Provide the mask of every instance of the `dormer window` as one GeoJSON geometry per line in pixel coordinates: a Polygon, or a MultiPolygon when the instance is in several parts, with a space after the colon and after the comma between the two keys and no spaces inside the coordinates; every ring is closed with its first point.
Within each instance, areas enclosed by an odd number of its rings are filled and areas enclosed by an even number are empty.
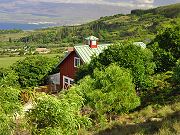
{"type": "Polygon", "coordinates": [[[74,67],[79,67],[80,65],[80,58],[76,57],[74,57],[74,67]]]}

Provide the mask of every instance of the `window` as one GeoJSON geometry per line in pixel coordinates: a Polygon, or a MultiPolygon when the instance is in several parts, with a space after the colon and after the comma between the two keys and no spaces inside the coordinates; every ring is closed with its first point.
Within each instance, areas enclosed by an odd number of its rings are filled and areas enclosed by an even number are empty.
{"type": "Polygon", "coordinates": [[[67,89],[73,85],[74,81],[75,80],[66,76],[63,76],[63,89],[67,89]]]}
{"type": "Polygon", "coordinates": [[[97,45],[97,42],[96,44],[97,41],[92,41],[92,45],[97,45]]]}
{"type": "Polygon", "coordinates": [[[64,78],[64,82],[67,83],[68,83],[68,79],[66,78],[64,78]]]}
{"type": "Polygon", "coordinates": [[[70,84],[73,84],[75,82],[71,80],[70,79],[70,84]]]}
{"type": "Polygon", "coordinates": [[[80,66],[80,58],[76,57],[74,57],[74,67],[76,67],[80,66]]]}

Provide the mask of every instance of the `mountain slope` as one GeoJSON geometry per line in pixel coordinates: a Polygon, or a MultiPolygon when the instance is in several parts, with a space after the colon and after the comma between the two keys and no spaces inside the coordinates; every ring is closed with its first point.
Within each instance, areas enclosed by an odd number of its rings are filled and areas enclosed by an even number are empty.
{"type": "Polygon", "coordinates": [[[166,27],[170,27],[173,25],[179,25],[180,23],[180,19],[179,15],[180,11],[180,4],[173,4],[175,5],[171,5],[148,10],[133,10],[131,14],[123,15],[124,14],[119,14],[112,16],[102,17],[98,20],[85,24],[77,26],[72,26],[56,27],[38,30],[31,32],[27,33],[26,31],[26,36],[15,39],[15,41],[22,42],[38,44],[44,44],[55,43],[53,44],[67,43],[71,44],[71,45],[80,43],[82,44],[84,37],[86,37],[90,35],[94,35],[100,38],[100,42],[113,42],[119,40],[128,40],[148,42],[152,39],[153,39],[157,31],[161,30],[166,27]],[[166,12],[168,11],[173,11],[171,12],[166,12]]]}

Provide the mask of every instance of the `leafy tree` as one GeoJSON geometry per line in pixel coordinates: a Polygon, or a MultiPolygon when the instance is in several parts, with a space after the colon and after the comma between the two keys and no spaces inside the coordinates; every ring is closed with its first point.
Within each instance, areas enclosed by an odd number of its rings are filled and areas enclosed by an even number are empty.
{"type": "Polygon", "coordinates": [[[154,60],[156,64],[157,68],[156,67],[156,72],[164,72],[170,70],[175,66],[176,62],[180,57],[180,26],[176,26],[176,27],[167,28],[163,31],[160,32],[156,37],[153,42],[149,44],[149,48],[151,49],[154,55],[154,60]]]}
{"type": "Polygon", "coordinates": [[[126,113],[140,105],[140,100],[138,96],[136,95],[135,86],[132,82],[132,78],[129,71],[125,69],[113,64],[108,67],[104,70],[100,70],[96,69],[94,70],[93,77],[87,76],[83,79],[80,81],[80,85],[75,87],[81,90],[84,95],[84,97],[86,100],[85,104],[90,107],[100,116],[110,113],[113,114],[117,114],[126,113]]]}
{"type": "Polygon", "coordinates": [[[21,61],[16,62],[12,67],[15,72],[16,72],[19,77],[18,81],[22,88],[23,87],[31,87],[36,86],[42,83],[43,83],[43,78],[50,72],[55,68],[55,63],[56,65],[57,59],[55,58],[51,58],[40,56],[30,56],[32,57],[28,57],[21,61]]]}
{"type": "Polygon", "coordinates": [[[27,115],[30,125],[32,125],[33,129],[32,131],[37,134],[50,135],[60,135],[65,134],[63,135],[72,134],[77,134],[79,129],[89,127],[90,123],[89,119],[85,116],[80,115],[80,110],[83,104],[83,98],[78,94],[74,88],[71,88],[69,92],[65,94],[62,93],[59,99],[55,97],[46,95],[42,95],[38,97],[34,107],[34,109],[30,110],[27,115]]]}
{"type": "Polygon", "coordinates": [[[158,34],[155,39],[155,41],[157,41],[159,45],[159,47],[163,49],[167,52],[171,52],[171,54],[172,54],[174,58],[178,59],[180,56],[180,26],[175,26],[177,27],[167,28],[163,31],[158,34]]]}
{"type": "Polygon", "coordinates": [[[176,60],[173,56],[171,52],[168,52],[163,49],[159,47],[158,43],[156,43],[158,42],[154,43],[152,47],[150,47],[151,51],[153,52],[154,58],[153,57],[155,64],[156,62],[156,66],[155,71],[158,72],[164,72],[172,70],[172,67],[176,66],[175,65],[176,60]]]}
{"type": "Polygon", "coordinates": [[[135,84],[137,88],[144,88],[148,87],[152,85],[151,83],[150,76],[154,71],[155,64],[154,63],[152,60],[153,56],[150,50],[141,48],[140,46],[134,45],[131,43],[117,43],[113,45],[111,45],[107,48],[109,49],[104,50],[98,57],[94,57],[88,66],[80,68],[80,69],[77,74],[77,78],[79,79],[83,78],[85,73],[90,74],[92,74],[93,69],[97,68],[102,69],[105,67],[106,67],[112,63],[116,63],[119,66],[125,68],[130,69],[133,79],[133,83],[135,84]]]}

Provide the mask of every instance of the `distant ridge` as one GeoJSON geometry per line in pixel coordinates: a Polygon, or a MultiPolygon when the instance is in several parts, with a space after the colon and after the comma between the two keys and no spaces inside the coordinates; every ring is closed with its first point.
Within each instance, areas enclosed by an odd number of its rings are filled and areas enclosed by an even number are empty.
{"type": "Polygon", "coordinates": [[[124,40],[132,40],[136,42],[142,42],[146,43],[150,42],[154,38],[158,31],[163,29],[169,27],[180,24],[180,3],[171,5],[158,7],[153,9],[143,10],[140,9],[131,11],[131,14],[118,14],[111,16],[100,17],[100,19],[83,24],[79,25],[65,26],[59,26],[36,30],[32,32],[26,33],[26,35],[20,37],[15,39],[20,42],[25,42],[41,44],[47,44],[51,43],[56,44],[61,44],[67,43],[73,46],[75,44],[82,44],[84,38],[90,35],[93,35],[99,38],[101,43],[111,43],[115,41],[124,40]]]}
{"type": "Polygon", "coordinates": [[[174,4],[165,6],[158,7],[153,9],[144,10],[140,9],[133,10],[132,9],[131,14],[135,14],[138,15],[151,13],[155,14],[159,14],[163,15],[167,17],[173,18],[176,17],[180,17],[180,3],[176,3],[178,4],[174,4]]]}

